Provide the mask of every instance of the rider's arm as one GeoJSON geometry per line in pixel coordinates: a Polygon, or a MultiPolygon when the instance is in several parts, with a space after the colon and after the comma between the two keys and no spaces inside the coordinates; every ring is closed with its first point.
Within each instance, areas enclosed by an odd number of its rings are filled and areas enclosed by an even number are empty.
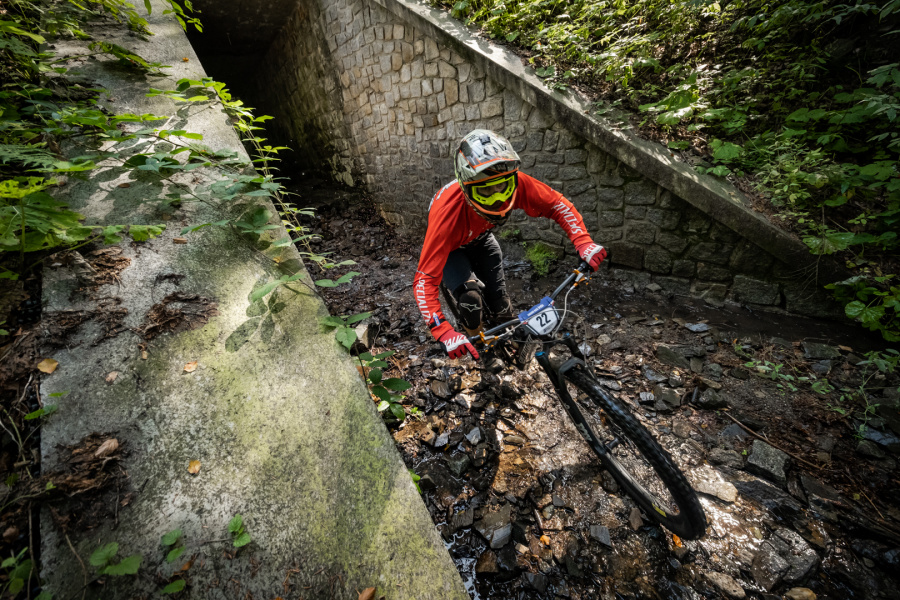
{"type": "Polygon", "coordinates": [[[581,258],[590,264],[595,271],[607,254],[603,247],[594,243],[586,228],[582,217],[574,205],[559,192],[547,185],[521,172],[518,177],[520,189],[522,196],[522,207],[529,216],[550,218],[556,221],[572,242],[581,258]]]}

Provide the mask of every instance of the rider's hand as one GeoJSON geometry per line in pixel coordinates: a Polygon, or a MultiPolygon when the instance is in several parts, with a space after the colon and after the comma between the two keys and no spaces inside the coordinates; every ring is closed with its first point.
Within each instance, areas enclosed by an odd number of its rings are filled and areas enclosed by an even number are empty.
{"type": "Polygon", "coordinates": [[[479,356],[477,351],[465,335],[461,334],[454,330],[446,321],[439,326],[445,331],[439,333],[435,330],[435,336],[441,344],[451,359],[460,358],[470,353],[477,360],[479,356]]]}
{"type": "Polygon", "coordinates": [[[605,248],[591,241],[580,245],[575,249],[583,261],[589,264],[593,271],[596,271],[607,256],[607,252],[605,248]]]}

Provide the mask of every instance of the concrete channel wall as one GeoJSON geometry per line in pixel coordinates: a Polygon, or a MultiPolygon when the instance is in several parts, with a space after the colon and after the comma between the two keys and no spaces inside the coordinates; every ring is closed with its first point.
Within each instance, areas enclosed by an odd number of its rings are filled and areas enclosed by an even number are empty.
{"type": "MultiPolygon", "coordinates": [[[[41,576],[55,599],[79,598],[84,582],[94,580],[98,569],[87,560],[102,544],[119,543],[118,559],[140,553],[142,566],[138,576],[108,577],[86,588],[86,598],[157,598],[169,579],[186,578],[188,598],[356,598],[358,592],[375,585],[378,597],[440,600],[469,598],[461,579],[350,357],[319,322],[328,314],[293,246],[279,248],[242,237],[234,228],[210,226],[180,238],[184,226],[238,217],[260,205],[260,198],[242,198],[229,205],[187,201],[178,209],[161,202],[169,192],[197,192],[228,173],[220,168],[199,169],[167,179],[144,171],[124,172],[109,161],[83,181],[72,180],[54,193],[94,224],[168,224],[162,236],[139,244],[128,239],[94,254],[83,248],[87,261],[114,255],[118,266],[104,283],[84,286],[61,257],[44,271],[43,324],[48,330],[44,356],[60,362],[55,372],[42,378],[42,402],[60,407],[42,428],[42,467],[44,475],[67,471],[69,452],[90,434],[119,441],[121,464],[108,467],[124,478],[101,497],[91,497],[89,513],[75,514],[61,530],[58,520],[69,500],[54,503],[41,517],[41,576]],[[251,303],[251,291],[285,274],[303,272],[302,280],[251,303]],[[160,537],[177,528],[187,552],[170,565],[160,537]],[[235,550],[227,526],[234,514],[241,514],[251,543],[235,550]],[[200,460],[200,471],[191,475],[188,465],[200,460]],[[191,566],[177,576],[172,574],[190,560],[191,566]]],[[[164,13],[164,2],[154,0],[150,27],[156,35],[146,41],[128,34],[124,25],[105,23],[89,29],[94,38],[122,45],[149,60],[171,65],[167,77],[149,79],[122,67],[115,59],[76,59],[67,65],[93,86],[107,89],[102,105],[116,113],[171,115],[153,126],[202,134],[207,148],[245,153],[218,101],[177,105],[165,97],[146,98],[150,86],[172,91],[181,77],[198,79],[206,75],[180,27],[164,13]]],[[[86,42],[58,41],[55,51],[64,56],[86,55],[86,42]]],[[[269,240],[287,236],[277,217],[269,240]]],[[[130,151],[151,151],[145,144],[136,144],[130,151]]],[[[276,213],[267,199],[261,205],[276,213]]],[[[197,143],[172,136],[179,143],[197,143]]]]}
{"type": "MultiPolygon", "coordinates": [[[[265,24],[255,52],[269,48],[257,63],[253,81],[240,83],[252,104],[275,117],[269,133],[296,148],[299,164],[349,185],[363,185],[372,193],[390,221],[418,237],[423,234],[428,201],[453,175],[449,156],[461,136],[475,127],[494,129],[508,137],[522,156],[524,170],[563,192],[579,208],[596,240],[611,248],[615,275],[639,285],[656,283],[666,291],[703,298],[717,306],[726,301],[822,316],[833,314],[833,307],[820,291],[825,270],[800,242],[763,220],[736,189],[711,177],[701,176],[661,146],[640,140],[626,126],[591,116],[593,106],[570,94],[549,90],[518,57],[467,30],[444,13],[414,0],[301,0],[293,4],[277,2],[272,9],[287,17],[275,39],[265,24]]],[[[210,32],[254,29],[257,24],[252,10],[199,0],[210,32]]],[[[541,242],[566,249],[562,233],[550,221],[534,222],[520,212],[505,229],[512,242],[541,242]]]]}

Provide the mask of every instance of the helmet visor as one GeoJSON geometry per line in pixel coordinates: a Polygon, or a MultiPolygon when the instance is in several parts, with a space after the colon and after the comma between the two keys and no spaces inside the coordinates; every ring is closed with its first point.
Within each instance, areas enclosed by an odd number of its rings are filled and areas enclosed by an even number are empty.
{"type": "Polygon", "coordinates": [[[498,208],[503,204],[510,200],[515,191],[516,185],[516,181],[515,172],[503,177],[495,178],[485,181],[473,184],[470,187],[472,199],[479,205],[487,207],[498,208]]]}

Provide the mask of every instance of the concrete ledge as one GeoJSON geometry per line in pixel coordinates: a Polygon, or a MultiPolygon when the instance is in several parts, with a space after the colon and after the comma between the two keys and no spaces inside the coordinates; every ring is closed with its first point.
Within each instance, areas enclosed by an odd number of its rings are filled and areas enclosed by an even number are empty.
{"type": "Polygon", "coordinates": [[[531,68],[525,67],[517,55],[476,36],[445,12],[413,0],[371,0],[400,18],[428,33],[440,44],[452,48],[465,58],[481,68],[491,77],[571,130],[655,182],[788,264],[813,267],[819,259],[811,254],[806,246],[788,233],[776,227],[750,208],[748,199],[733,186],[713,177],[698,174],[692,167],[676,160],[672,154],[660,145],[641,139],[631,130],[608,120],[592,117],[592,105],[577,95],[549,90],[531,68]]]}
{"type": "MultiPolygon", "coordinates": [[[[59,360],[59,369],[42,379],[43,402],[58,402],[59,410],[42,429],[43,470],[48,474],[61,466],[61,445],[75,444],[94,431],[117,438],[127,451],[123,462],[134,499],[112,519],[63,535],[45,508],[41,521],[42,577],[55,598],[72,598],[84,583],[83,563],[102,543],[119,542],[119,557],[142,553],[141,576],[111,578],[87,592],[90,598],[156,597],[180,563],[196,556],[186,576],[190,598],[356,597],[356,591],[377,585],[379,596],[439,600],[468,598],[462,582],[351,359],[318,323],[328,313],[306,273],[297,285],[280,288],[264,301],[250,302],[249,295],[259,285],[304,268],[294,247],[264,249],[229,228],[208,227],[188,236],[188,244],[173,243],[182,227],[237,216],[260,203],[254,197],[224,207],[192,202],[175,212],[164,235],[146,243],[118,243],[128,263],[112,284],[83,290],[67,267],[46,268],[43,300],[46,323],[59,311],[84,310],[95,316],[45,355],[59,360]],[[147,339],[141,333],[152,307],[174,292],[204,297],[208,320],[195,319],[193,329],[147,339]],[[181,528],[187,551],[177,564],[167,564],[160,536],[181,528]],[[239,512],[253,541],[233,555],[226,524],[239,512]],[[119,334],[104,337],[103,304],[111,300],[126,311],[119,334]],[[190,460],[202,461],[198,475],[187,473],[190,460]],[[289,569],[294,569],[292,593],[283,586],[289,569]],[[51,400],[48,395],[65,390],[69,395],[51,400]],[[184,365],[196,361],[198,369],[186,373],[184,365]]],[[[244,152],[219,104],[211,102],[178,107],[163,97],[145,98],[149,86],[172,90],[180,77],[202,78],[205,74],[179,25],[163,14],[164,4],[155,0],[149,44],[127,34],[124,27],[96,26],[91,34],[134,50],[148,60],[173,65],[166,78],[149,81],[108,60],[88,60],[75,69],[110,92],[110,110],[173,116],[166,127],[203,133],[205,146],[244,152]]],[[[90,174],[90,181],[70,183],[56,193],[95,224],[158,223],[166,218],[157,200],[175,188],[154,176],[132,176],[108,164],[90,174]]],[[[197,170],[179,177],[179,183],[194,190],[223,174],[214,170],[197,170]]],[[[62,56],[83,53],[78,42],[60,42],[56,48],[62,56]]],[[[279,227],[272,239],[288,235],[279,227]]]]}

